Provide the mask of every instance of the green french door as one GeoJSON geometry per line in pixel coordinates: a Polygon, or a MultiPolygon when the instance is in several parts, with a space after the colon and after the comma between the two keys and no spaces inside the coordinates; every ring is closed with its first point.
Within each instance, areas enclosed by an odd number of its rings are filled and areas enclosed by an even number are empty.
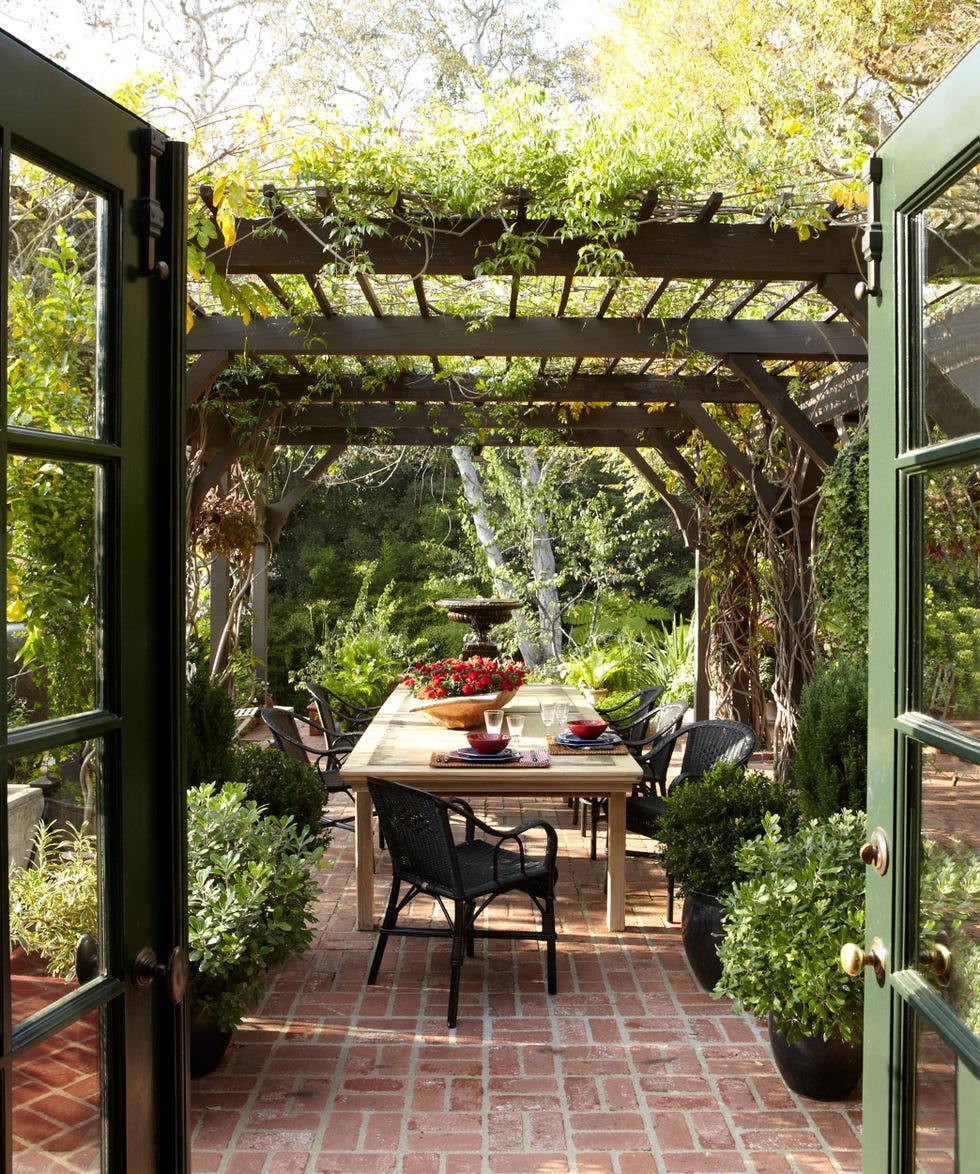
{"type": "Polygon", "coordinates": [[[980,53],[977,46],[885,141],[872,163],[871,225],[865,242],[870,262],[869,330],[871,453],[871,607],[868,874],[863,1162],[865,1172],[977,1170],[980,1148],[980,570],[980,53]]]}
{"type": "Polygon", "coordinates": [[[0,808],[0,844],[14,868],[0,870],[0,923],[11,947],[0,952],[0,1098],[3,1171],[132,1171],[171,1174],[187,1169],[185,1015],[181,1004],[184,889],[183,823],[182,418],[185,157],[182,145],[168,143],[147,124],[0,32],[0,284],[6,319],[0,362],[4,377],[1,434],[5,524],[6,692],[0,707],[0,741],[7,777],[7,804],[0,808]]]}

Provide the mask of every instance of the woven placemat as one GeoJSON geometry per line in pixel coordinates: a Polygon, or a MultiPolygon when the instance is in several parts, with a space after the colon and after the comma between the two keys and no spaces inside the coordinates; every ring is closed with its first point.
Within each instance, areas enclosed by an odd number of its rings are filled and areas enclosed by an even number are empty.
{"type": "Polygon", "coordinates": [[[488,766],[503,769],[538,768],[545,768],[550,766],[550,756],[547,751],[527,749],[521,751],[518,759],[505,762],[486,763],[475,760],[469,761],[451,758],[447,752],[435,751],[430,755],[430,766],[438,768],[462,768],[477,767],[484,768],[488,766]]]}
{"type": "Polygon", "coordinates": [[[625,745],[621,742],[594,747],[574,747],[558,742],[549,735],[547,739],[550,754],[556,755],[579,755],[586,754],[593,755],[597,754],[608,755],[624,755],[628,753],[625,745]]]}

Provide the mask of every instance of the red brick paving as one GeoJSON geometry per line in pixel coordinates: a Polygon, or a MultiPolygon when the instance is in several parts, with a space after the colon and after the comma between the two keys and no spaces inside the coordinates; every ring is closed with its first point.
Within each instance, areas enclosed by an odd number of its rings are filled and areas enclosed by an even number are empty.
{"type": "MultiPolygon", "coordinates": [[[[319,905],[319,935],[309,953],[276,972],[261,1007],[243,1024],[218,1072],[192,1082],[193,1174],[683,1174],[816,1174],[860,1170],[860,1098],[835,1106],[802,1099],[787,1091],[772,1062],[764,1027],[700,990],[683,957],[679,925],[666,925],[663,875],[651,860],[628,859],[628,930],[616,935],[605,930],[601,862],[591,862],[568,809],[490,800],[489,821],[502,825],[540,814],[559,827],[559,994],[545,994],[543,958],[535,943],[485,942],[463,966],[458,1030],[447,1031],[448,945],[444,940],[392,939],[375,989],[364,985],[375,936],[354,930],[353,837],[337,831],[319,905]]],[[[381,854],[377,889],[380,908],[387,857],[381,854]]]]}

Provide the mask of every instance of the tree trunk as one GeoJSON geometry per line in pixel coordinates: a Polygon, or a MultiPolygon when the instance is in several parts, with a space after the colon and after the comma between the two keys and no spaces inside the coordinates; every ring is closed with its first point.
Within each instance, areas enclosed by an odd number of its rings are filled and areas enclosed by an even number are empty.
{"type": "Polygon", "coordinates": [[[548,519],[539,505],[538,494],[541,472],[534,449],[527,446],[522,449],[521,470],[523,491],[532,525],[531,542],[532,550],[533,588],[537,601],[540,636],[540,657],[542,661],[558,660],[561,653],[562,643],[560,603],[556,586],[556,567],[548,519]]]}
{"type": "MultiPolygon", "coordinates": [[[[487,518],[482,483],[469,447],[453,445],[451,452],[460,474],[464,495],[471,509],[476,534],[486,556],[495,592],[506,598],[519,598],[515,591],[493,529],[487,518]]],[[[521,656],[527,664],[533,667],[536,663],[535,650],[528,640],[520,639],[521,656]]]]}

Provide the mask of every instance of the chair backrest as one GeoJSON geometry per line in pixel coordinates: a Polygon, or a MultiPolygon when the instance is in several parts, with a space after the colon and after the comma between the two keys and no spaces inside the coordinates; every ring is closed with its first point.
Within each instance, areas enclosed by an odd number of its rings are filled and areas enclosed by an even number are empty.
{"type": "Polygon", "coordinates": [[[451,807],[447,801],[423,791],[381,778],[369,777],[367,783],[378,818],[384,841],[390,852],[393,876],[447,896],[462,895],[463,887],[458,858],[449,818],[451,807]]]}
{"type": "Polygon", "coordinates": [[[681,729],[687,735],[680,773],[688,777],[699,777],[717,763],[724,762],[741,765],[748,761],[756,746],[757,740],[753,730],[742,723],[729,720],[713,719],[694,723],[681,729]]]}
{"type": "Polygon", "coordinates": [[[264,708],[261,712],[261,719],[270,731],[277,748],[289,757],[309,764],[309,758],[293,714],[286,710],[275,708],[264,708]]]}
{"type": "Polygon", "coordinates": [[[328,729],[341,731],[341,724],[332,706],[330,692],[320,685],[313,682],[305,682],[304,686],[313,699],[321,725],[328,729]]]}
{"type": "Polygon", "coordinates": [[[689,707],[686,701],[671,702],[659,707],[652,708],[641,721],[636,724],[640,727],[636,734],[632,735],[633,740],[644,741],[656,736],[672,732],[679,728],[685,714],[689,707]]]}

